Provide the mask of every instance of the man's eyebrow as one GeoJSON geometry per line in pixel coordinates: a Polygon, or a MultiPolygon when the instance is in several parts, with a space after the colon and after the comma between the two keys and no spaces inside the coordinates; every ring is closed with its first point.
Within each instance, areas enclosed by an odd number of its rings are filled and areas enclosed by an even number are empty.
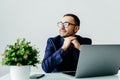
{"type": "Polygon", "coordinates": [[[67,21],[64,21],[66,22],[62,22],[65,23],[71,23],[67,21]]]}

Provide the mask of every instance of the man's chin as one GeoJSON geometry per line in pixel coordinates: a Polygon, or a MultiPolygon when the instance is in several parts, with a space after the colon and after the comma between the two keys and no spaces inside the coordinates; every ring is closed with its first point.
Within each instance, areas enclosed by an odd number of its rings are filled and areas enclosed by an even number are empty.
{"type": "Polygon", "coordinates": [[[69,37],[66,35],[59,35],[64,38],[69,37]]]}
{"type": "Polygon", "coordinates": [[[71,36],[76,36],[74,35],[62,35],[60,34],[61,37],[65,38],[71,36]]]}

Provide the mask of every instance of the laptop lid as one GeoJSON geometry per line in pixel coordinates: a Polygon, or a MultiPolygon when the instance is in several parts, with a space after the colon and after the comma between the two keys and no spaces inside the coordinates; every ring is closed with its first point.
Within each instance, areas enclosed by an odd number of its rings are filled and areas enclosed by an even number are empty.
{"type": "Polygon", "coordinates": [[[120,66],[120,45],[82,45],[81,48],[79,58],[77,67],[75,77],[78,78],[86,77],[101,76],[110,75],[117,74],[120,66]]]}

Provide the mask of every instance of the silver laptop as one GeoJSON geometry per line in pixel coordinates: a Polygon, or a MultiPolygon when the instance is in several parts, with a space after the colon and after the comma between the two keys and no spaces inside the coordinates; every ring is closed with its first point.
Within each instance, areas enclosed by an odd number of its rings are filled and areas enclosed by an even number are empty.
{"type": "Polygon", "coordinates": [[[75,75],[76,78],[92,77],[102,76],[111,75],[117,74],[120,67],[120,45],[82,45],[81,47],[78,63],[77,68],[75,72],[67,72],[67,74],[74,75],[75,75]]]}

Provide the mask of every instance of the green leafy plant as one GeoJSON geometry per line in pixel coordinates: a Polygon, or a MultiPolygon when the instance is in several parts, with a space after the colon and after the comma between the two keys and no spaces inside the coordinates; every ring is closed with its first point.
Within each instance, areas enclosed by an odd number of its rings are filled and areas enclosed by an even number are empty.
{"type": "Polygon", "coordinates": [[[3,54],[2,55],[2,64],[5,65],[18,65],[16,66],[29,65],[36,66],[37,63],[39,63],[39,59],[38,56],[39,58],[39,53],[38,49],[37,49],[29,44],[31,43],[25,40],[27,39],[23,38],[23,39],[18,38],[16,42],[12,45],[8,45],[5,50],[3,54]]]}

